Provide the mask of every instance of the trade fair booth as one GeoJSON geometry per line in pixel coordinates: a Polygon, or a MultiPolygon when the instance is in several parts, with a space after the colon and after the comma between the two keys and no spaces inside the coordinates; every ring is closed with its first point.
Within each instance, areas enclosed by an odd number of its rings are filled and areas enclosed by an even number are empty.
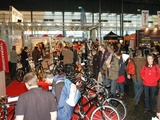
{"type": "Polygon", "coordinates": [[[121,42],[122,38],[123,37],[119,36],[112,31],[111,31],[103,37],[103,40],[107,40],[109,42],[121,42]]]}
{"type": "Polygon", "coordinates": [[[132,35],[124,36],[124,42],[129,42],[129,46],[134,50],[136,49],[136,34],[130,34],[132,35]]]}

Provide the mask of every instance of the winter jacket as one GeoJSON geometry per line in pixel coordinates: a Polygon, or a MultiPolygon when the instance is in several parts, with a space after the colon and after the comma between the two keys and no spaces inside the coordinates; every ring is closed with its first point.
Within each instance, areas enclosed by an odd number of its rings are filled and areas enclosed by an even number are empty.
{"type": "Polygon", "coordinates": [[[103,68],[102,67],[104,63],[106,59],[107,60],[110,55],[110,52],[106,50],[104,53],[104,55],[101,51],[99,54],[99,62],[100,60],[99,64],[99,68],[103,68]]]}
{"type": "Polygon", "coordinates": [[[26,59],[28,58],[28,54],[24,49],[21,54],[21,61],[28,61],[26,59]]]}
{"type": "Polygon", "coordinates": [[[71,49],[65,49],[67,50],[62,50],[63,59],[63,63],[64,65],[67,64],[72,64],[73,62],[73,51],[69,50],[71,49]]]}
{"type": "Polygon", "coordinates": [[[111,59],[113,59],[110,64],[111,64],[111,68],[107,69],[108,71],[108,73],[106,73],[106,78],[112,80],[117,80],[119,71],[119,60],[113,56],[113,58],[111,59]]]}
{"type": "Polygon", "coordinates": [[[38,49],[35,49],[32,53],[33,61],[37,62],[39,58],[40,60],[41,56],[40,53],[38,49]]]}
{"type": "Polygon", "coordinates": [[[121,76],[125,75],[125,74],[126,68],[125,70],[126,66],[126,62],[123,62],[122,57],[119,61],[119,76],[121,76]]]}
{"type": "Polygon", "coordinates": [[[15,50],[11,50],[13,51],[10,51],[10,62],[13,63],[17,63],[17,57],[18,55],[15,50]]]}
{"type": "Polygon", "coordinates": [[[157,86],[158,85],[158,81],[160,77],[160,70],[158,65],[157,64],[152,67],[151,68],[147,67],[146,66],[146,65],[143,66],[140,73],[141,77],[142,77],[143,83],[145,86],[157,86]]]}
{"type": "Polygon", "coordinates": [[[140,77],[140,72],[142,68],[146,61],[145,58],[137,58],[137,57],[133,59],[133,61],[135,65],[135,73],[136,74],[132,75],[132,79],[137,80],[142,80],[141,75],[140,77]]]}

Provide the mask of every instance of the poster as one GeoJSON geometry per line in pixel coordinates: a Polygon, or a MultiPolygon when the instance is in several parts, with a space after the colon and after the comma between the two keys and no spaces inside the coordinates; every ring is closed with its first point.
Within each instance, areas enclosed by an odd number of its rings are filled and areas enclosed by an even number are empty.
{"type": "Polygon", "coordinates": [[[158,21],[158,26],[160,26],[160,11],[157,11],[158,21]]]}
{"type": "Polygon", "coordinates": [[[142,21],[141,25],[142,23],[142,27],[148,27],[148,23],[149,11],[147,10],[142,10],[141,14],[142,16],[141,23],[142,21]]]}

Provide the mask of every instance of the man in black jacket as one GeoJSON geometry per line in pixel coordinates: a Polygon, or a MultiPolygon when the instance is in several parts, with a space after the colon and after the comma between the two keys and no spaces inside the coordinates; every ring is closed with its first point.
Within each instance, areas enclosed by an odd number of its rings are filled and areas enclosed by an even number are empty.
{"type": "Polygon", "coordinates": [[[38,67],[39,69],[38,61],[41,57],[40,52],[38,49],[37,45],[34,49],[34,52],[33,50],[32,55],[35,66],[36,73],[38,73],[38,67]]]}
{"type": "Polygon", "coordinates": [[[23,50],[22,49],[21,57],[21,61],[23,69],[24,72],[25,70],[26,68],[26,72],[29,72],[29,64],[27,58],[28,60],[28,47],[25,46],[23,50]]]}

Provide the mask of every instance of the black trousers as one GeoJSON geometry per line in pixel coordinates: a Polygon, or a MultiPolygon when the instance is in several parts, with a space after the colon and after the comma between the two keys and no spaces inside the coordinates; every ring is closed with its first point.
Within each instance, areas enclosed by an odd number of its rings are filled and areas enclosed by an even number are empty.
{"type": "Polygon", "coordinates": [[[13,78],[16,74],[17,63],[10,63],[11,67],[10,72],[10,78],[13,79],[13,78]]]}

